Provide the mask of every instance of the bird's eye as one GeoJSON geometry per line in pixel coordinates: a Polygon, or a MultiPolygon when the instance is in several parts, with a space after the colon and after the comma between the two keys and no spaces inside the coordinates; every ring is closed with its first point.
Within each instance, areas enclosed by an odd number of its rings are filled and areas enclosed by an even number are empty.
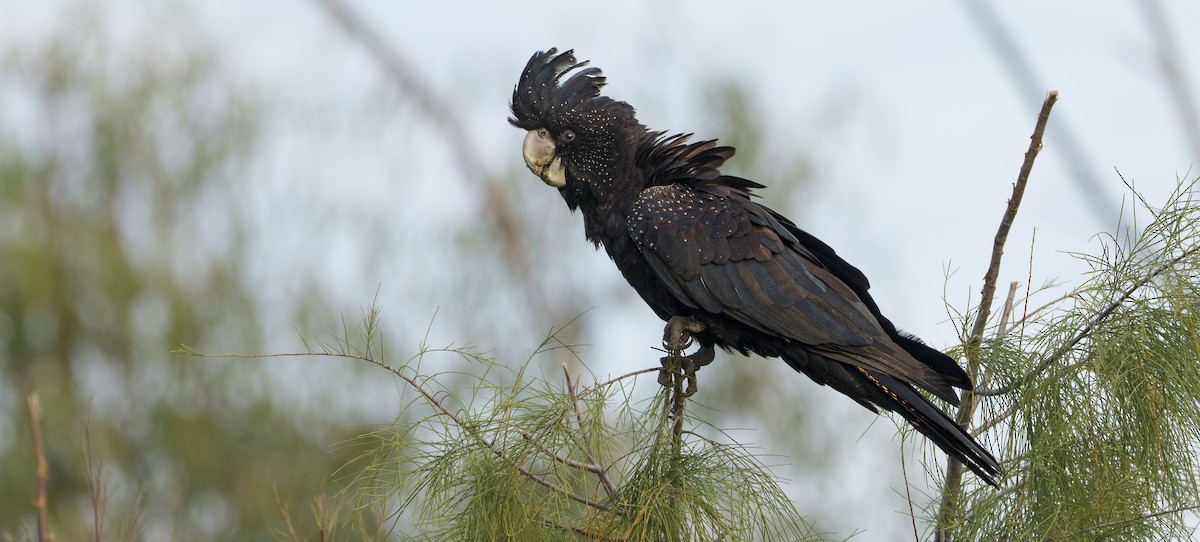
{"type": "Polygon", "coordinates": [[[566,130],[561,133],[561,139],[565,142],[570,142],[575,139],[575,135],[573,131],[570,130],[566,130]]]}

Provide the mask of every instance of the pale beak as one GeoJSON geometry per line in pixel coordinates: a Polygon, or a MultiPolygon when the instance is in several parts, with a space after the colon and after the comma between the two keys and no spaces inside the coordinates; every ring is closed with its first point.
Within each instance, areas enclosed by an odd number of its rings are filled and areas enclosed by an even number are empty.
{"type": "Polygon", "coordinates": [[[562,188],[566,185],[565,170],[560,159],[556,154],[556,146],[545,130],[530,130],[524,140],[523,147],[523,156],[527,167],[548,185],[557,188],[562,188]]]}

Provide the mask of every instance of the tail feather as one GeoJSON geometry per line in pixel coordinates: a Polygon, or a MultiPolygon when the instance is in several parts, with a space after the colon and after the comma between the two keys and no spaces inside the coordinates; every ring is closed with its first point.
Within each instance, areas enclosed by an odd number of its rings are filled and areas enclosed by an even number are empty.
{"type": "Polygon", "coordinates": [[[963,389],[972,390],[973,385],[968,375],[953,359],[942,352],[929,346],[918,338],[903,331],[897,331],[890,335],[893,341],[919,361],[940,375],[951,385],[963,389]]]}
{"type": "Polygon", "coordinates": [[[997,486],[995,479],[1002,472],[997,460],[961,427],[911,386],[889,376],[870,372],[861,368],[856,368],[860,374],[878,388],[887,397],[887,401],[875,403],[884,408],[899,413],[915,428],[933,442],[946,453],[960,461],[984,481],[990,485],[997,486]]]}
{"type": "Polygon", "coordinates": [[[788,365],[823,385],[827,385],[848,396],[873,412],[880,408],[900,414],[916,429],[949,455],[957,459],[989,485],[997,486],[995,478],[1001,475],[1001,469],[996,459],[964,430],[940,409],[919,393],[910,385],[890,376],[854,365],[843,363],[806,349],[795,349],[782,356],[788,365]]]}

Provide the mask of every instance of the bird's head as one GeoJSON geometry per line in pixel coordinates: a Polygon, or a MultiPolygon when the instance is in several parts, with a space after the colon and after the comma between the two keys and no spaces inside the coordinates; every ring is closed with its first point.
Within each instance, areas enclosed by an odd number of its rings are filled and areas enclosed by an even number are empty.
{"type": "Polygon", "coordinates": [[[586,62],[578,62],[571,51],[560,53],[553,48],[534,54],[527,63],[513,92],[509,123],[527,131],[523,146],[524,160],[529,169],[548,185],[559,189],[573,209],[584,197],[597,197],[604,191],[611,191],[626,162],[632,163],[632,149],[624,148],[637,137],[630,137],[629,131],[638,127],[634,109],[626,103],[613,100],[599,93],[606,80],[600,70],[594,67],[585,68],[586,62]]]}

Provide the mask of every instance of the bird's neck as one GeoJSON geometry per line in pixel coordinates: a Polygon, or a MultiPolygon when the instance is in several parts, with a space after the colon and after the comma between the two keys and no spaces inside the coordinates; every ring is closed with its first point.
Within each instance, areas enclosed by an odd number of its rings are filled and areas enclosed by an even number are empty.
{"type": "Polygon", "coordinates": [[[636,191],[631,197],[623,198],[616,198],[605,201],[591,202],[579,207],[584,219],[585,234],[588,239],[598,246],[603,245],[608,248],[612,247],[615,242],[628,236],[627,227],[627,217],[632,206],[633,200],[636,195],[636,191]]]}
{"type": "Polygon", "coordinates": [[[569,185],[562,190],[564,198],[572,209],[576,208],[583,214],[586,237],[597,245],[611,245],[613,241],[627,236],[626,219],[636,199],[646,184],[643,173],[633,165],[632,155],[626,160],[620,160],[612,167],[603,169],[604,173],[587,177],[575,186],[569,185]]]}

